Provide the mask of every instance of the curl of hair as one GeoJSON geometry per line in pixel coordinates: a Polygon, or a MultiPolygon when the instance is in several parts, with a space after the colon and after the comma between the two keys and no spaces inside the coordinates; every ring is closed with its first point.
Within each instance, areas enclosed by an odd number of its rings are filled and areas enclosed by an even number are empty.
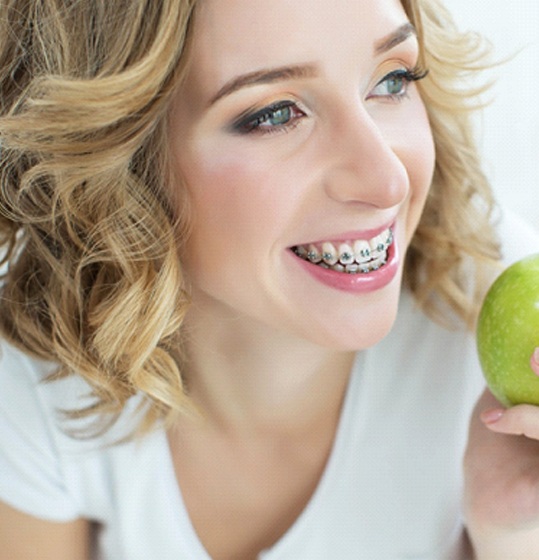
{"type": "MultiPolygon", "coordinates": [[[[134,394],[146,396],[142,431],[159,421],[170,422],[191,407],[181,378],[180,328],[189,303],[181,268],[181,242],[187,234],[188,204],[180,192],[173,203],[165,196],[173,184],[167,152],[167,112],[171,95],[185,73],[194,0],[118,0],[112,1],[44,0],[4,0],[0,14],[0,243],[4,248],[5,269],[0,296],[0,328],[4,336],[27,352],[59,364],[58,377],[79,374],[89,383],[96,398],[93,406],[75,413],[80,415],[117,416],[134,394]]],[[[442,301],[467,321],[473,316],[474,294],[470,294],[467,263],[498,256],[489,216],[493,203],[487,181],[481,171],[469,126],[470,101],[478,93],[460,90],[461,77],[481,67],[477,38],[457,33],[448,15],[435,0],[402,0],[419,34],[424,64],[431,73],[420,85],[428,110],[437,149],[436,173],[427,207],[407,257],[406,281],[426,310],[435,313],[442,301]]]]}
{"type": "Polygon", "coordinates": [[[451,327],[463,321],[470,329],[476,320],[480,304],[500,258],[500,249],[493,222],[495,203],[489,182],[482,169],[471,122],[471,113],[482,107],[481,96],[488,88],[490,84],[478,85],[476,79],[479,72],[487,69],[491,46],[475,33],[459,33],[448,11],[438,0],[403,0],[403,5],[419,36],[422,64],[430,73],[418,85],[428,113],[436,150],[436,159],[433,180],[423,215],[407,254],[404,280],[423,309],[437,321],[451,327]]]}
{"type": "Polygon", "coordinates": [[[134,393],[146,395],[144,429],[188,405],[176,355],[178,335],[188,302],[178,256],[178,233],[181,229],[183,209],[172,208],[165,195],[169,174],[165,146],[167,108],[172,91],[181,78],[193,1],[120,0],[113,2],[82,2],[75,0],[10,0],[2,3],[0,19],[0,233],[7,266],[1,291],[0,329],[7,338],[33,355],[60,363],[59,377],[76,372],[91,385],[96,403],[79,414],[102,413],[118,414],[134,393]]]}

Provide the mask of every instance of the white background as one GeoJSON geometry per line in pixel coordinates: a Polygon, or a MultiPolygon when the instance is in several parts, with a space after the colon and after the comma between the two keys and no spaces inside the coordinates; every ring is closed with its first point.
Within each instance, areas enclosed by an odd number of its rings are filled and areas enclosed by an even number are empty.
{"type": "Polygon", "coordinates": [[[487,173],[493,184],[497,195],[502,204],[516,211],[539,231],[539,0],[444,0],[462,30],[477,30],[488,38],[494,47],[494,58],[501,60],[515,54],[511,60],[488,72],[488,76],[497,80],[488,96],[494,101],[483,111],[479,128],[479,138],[487,173]]]}

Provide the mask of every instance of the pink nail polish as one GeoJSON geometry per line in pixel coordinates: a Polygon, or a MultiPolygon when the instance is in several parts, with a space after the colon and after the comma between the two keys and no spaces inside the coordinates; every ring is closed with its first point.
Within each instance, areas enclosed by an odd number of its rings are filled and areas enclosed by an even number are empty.
{"type": "Polygon", "coordinates": [[[486,424],[493,424],[501,419],[505,411],[499,408],[489,409],[482,412],[480,416],[482,421],[486,424]]]}

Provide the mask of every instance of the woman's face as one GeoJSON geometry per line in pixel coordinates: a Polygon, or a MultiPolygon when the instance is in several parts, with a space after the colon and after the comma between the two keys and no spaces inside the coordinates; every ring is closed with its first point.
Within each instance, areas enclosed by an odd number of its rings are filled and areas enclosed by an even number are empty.
{"type": "Polygon", "coordinates": [[[171,119],[173,162],[189,193],[194,227],[182,257],[192,288],[194,304],[191,313],[208,312],[217,320],[232,319],[255,332],[258,325],[333,348],[357,350],[374,344],[389,331],[396,314],[404,256],[423,209],[433,171],[434,149],[426,113],[413,80],[419,77],[417,40],[399,0],[272,0],[202,0],[197,8],[188,77],[172,104],[171,119]]]}

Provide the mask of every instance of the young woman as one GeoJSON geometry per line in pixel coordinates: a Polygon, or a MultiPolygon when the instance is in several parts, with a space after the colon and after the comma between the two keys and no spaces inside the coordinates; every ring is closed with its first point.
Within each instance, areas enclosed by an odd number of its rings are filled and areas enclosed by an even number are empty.
{"type": "MultiPolygon", "coordinates": [[[[537,247],[535,238],[494,232],[491,193],[478,162],[467,117],[475,97],[462,88],[462,77],[482,65],[476,37],[458,35],[443,7],[431,0],[350,0],[327,2],[273,0],[54,1],[8,0],[0,4],[0,134],[1,222],[6,264],[1,303],[2,355],[0,374],[0,560],[110,560],[395,559],[530,558],[539,548],[539,506],[526,493],[535,485],[536,442],[489,433],[481,421],[473,420],[463,495],[461,467],[471,410],[482,389],[470,327],[499,255],[498,234],[511,260],[537,247]],[[461,517],[463,501],[472,548],[461,517]]],[[[520,407],[504,413],[489,401],[484,420],[496,430],[518,433],[536,410],[520,407]]]]}

